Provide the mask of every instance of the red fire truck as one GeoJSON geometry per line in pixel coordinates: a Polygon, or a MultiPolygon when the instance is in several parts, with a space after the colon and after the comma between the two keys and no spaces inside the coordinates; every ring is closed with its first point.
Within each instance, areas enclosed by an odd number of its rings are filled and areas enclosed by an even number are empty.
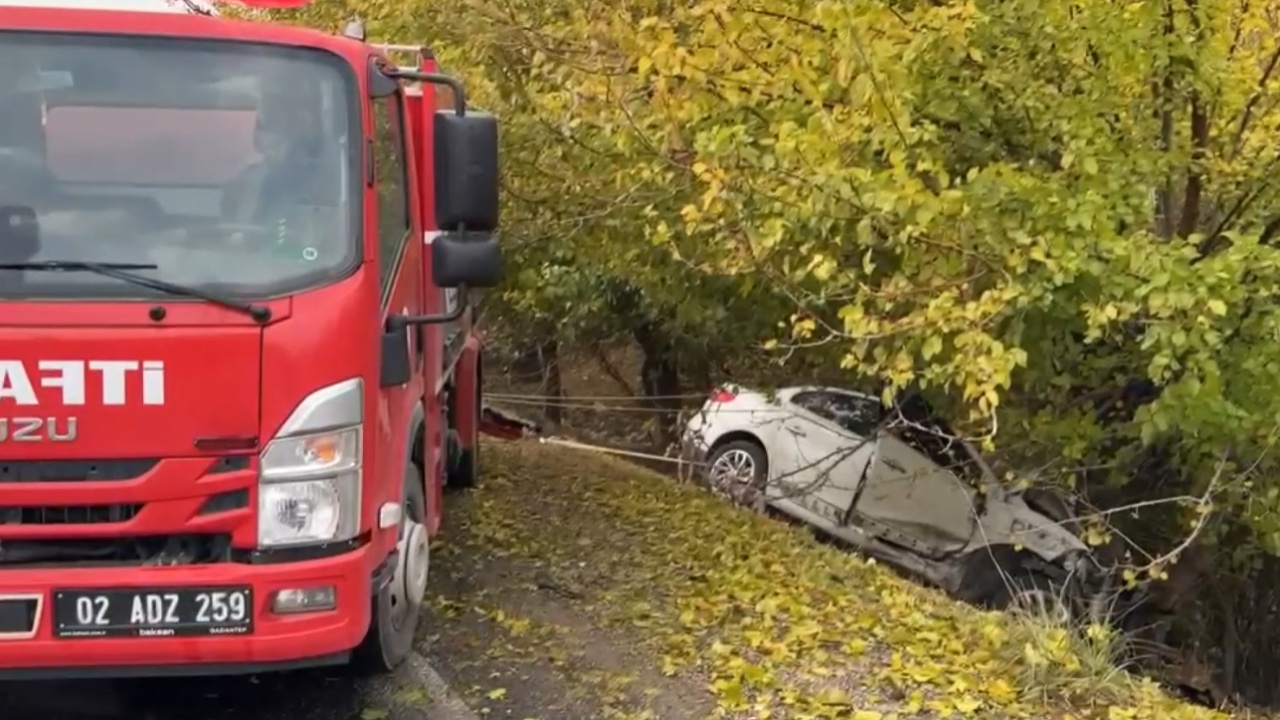
{"type": "Polygon", "coordinates": [[[438,72],[431,51],[415,49],[415,62],[401,67],[354,30],[339,37],[301,28],[199,15],[9,7],[0,12],[0,381],[0,678],[228,674],[357,661],[376,670],[393,668],[410,653],[428,574],[429,540],[441,528],[442,484],[472,485],[478,473],[481,351],[468,291],[499,281],[497,122],[491,115],[469,111],[459,82],[438,72]]]}

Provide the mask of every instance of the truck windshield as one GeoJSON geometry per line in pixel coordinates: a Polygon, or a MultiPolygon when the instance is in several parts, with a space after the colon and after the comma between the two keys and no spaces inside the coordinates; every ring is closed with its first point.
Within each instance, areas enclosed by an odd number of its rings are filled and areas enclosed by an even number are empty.
{"type": "MultiPolygon", "coordinates": [[[[137,273],[167,282],[238,296],[263,297],[296,291],[335,279],[359,261],[359,130],[354,77],[338,57],[322,51],[194,39],[0,32],[0,183],[0,264],[49,261],[127,263],[157,266],[137,273]]],[[[144,295],[150,291],[97,274],[0,270],[0,297],[108,298],[144,295]]]]}

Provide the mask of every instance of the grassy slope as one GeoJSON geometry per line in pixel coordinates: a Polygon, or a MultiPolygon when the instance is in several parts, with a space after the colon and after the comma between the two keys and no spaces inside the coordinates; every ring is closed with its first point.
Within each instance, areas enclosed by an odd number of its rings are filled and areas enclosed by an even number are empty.
{"type": "Polygon", "coordinates": [[[530,443],[489,442],[485,444],[485,481],[473,500],[478,507],[466,520],[468,533],[495,555],[537,563],[554,583],[582,594],[595,620],[644,638],[661,673],[699,678],[713,688],[719,716],[739,718],[851,718],[865,720],[947,717],[1004,718],[1206,719],[1226,716],[1169,699],[1150,684],[1106,670],[1101,644],[1028,623],[1012,623],[999,614],[979,612],[900,578],[884,568],[817,541],[806,531],[732,508],[696,490],[611,457],[530,443]]]}

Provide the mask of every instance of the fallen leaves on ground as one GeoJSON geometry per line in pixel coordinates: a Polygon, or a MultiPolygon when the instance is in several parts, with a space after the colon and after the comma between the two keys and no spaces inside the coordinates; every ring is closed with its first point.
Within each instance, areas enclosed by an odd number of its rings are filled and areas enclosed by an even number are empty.
{"type": "MultiPolygon", "coordinates": [[[[1105,692],[1071,697],[1022,684],[1030,677],[1084,672],[1086,668],[1070,643],[1049,635],[1032,637],[1001,614],[981,612],[905,580],[870,561],[819,541],[802,529],[725,505],[699,490],[608,456],[534,444],[490,441],[485,448],[486,476],[465,519],[469,543],[491,556],[531,562],[544,569],[537,588],[576,600],[598,621],[629,632],[648,646],[664,675],[693,674],[704,679],[717,701],[717,718],[883,720],[917,718],[1093,718],[1109,720],[1209,720],[1227,715],[1170,699],[1152,683],[1113,673],[1105,692]]],[[[494,616],[512,637],[531,630],[527,619],[494,616]]]]}

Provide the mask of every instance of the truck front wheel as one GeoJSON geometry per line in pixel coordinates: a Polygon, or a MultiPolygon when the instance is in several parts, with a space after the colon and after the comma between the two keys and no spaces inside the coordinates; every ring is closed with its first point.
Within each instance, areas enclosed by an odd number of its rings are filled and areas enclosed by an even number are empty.
{"type": "Polygon", "coordinates": [[[425,594],[429,568],[429,538],[425,522],[427,515],[422,473],[415,463],[410,462],[404,474],[404,503],[397,547],[398,551],[392,581],[371,597],[372,607],[370,627],[364,640],[355,655],[355,663],[365,671],[382,672],[392,670],[401,664],[413,650],[415,634],[425,594]]]}

